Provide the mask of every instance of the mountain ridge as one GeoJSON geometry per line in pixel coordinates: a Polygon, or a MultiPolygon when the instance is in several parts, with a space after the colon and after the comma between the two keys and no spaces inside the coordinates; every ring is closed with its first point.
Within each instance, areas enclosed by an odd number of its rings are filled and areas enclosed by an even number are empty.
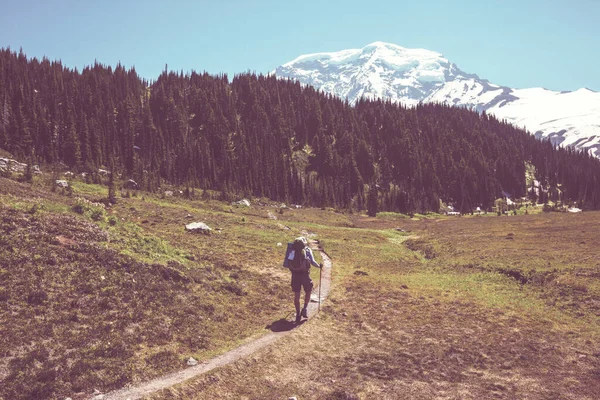
{"type": "Polygon", "coordinates": [[[438,52],[424,49],[410,49],[384,42],[374,42],[362,48],[302,55],[272,71],[276,76],[294,79],[344,99],[354,104],[361,98],[383,98],[412,107],[422,102],[435,102],[470,108],[480,112],[485,111],[518,127],[527,129],[537,137],[550,140],[553,144],[571,146],[578,149],[585,149],[600,158],[600,93],[587,88],[559,92],[541,88],[530,88],[518,89],[493,83],[474,74],[465,72],[438,52]]]}

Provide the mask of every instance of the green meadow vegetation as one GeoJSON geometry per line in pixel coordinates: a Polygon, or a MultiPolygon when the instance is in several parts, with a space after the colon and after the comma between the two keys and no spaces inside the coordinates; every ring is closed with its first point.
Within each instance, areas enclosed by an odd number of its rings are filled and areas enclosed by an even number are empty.
{"type": "Polygon", "coordinates": [[[36,176],[32,185],[0,177],[0,399],[60,399],[88,395],[95,389],[105,392],[184,368],[189,357],[203,361],[264,333],[268,325],[283,318],[291,319],[293,308],[288,273],[281,265],[286,242],[301,234],[312,233],[333,260],[332,291],[318,316],[271,346],[237,362],[151,396],[156,399],[280,398],[319,399],[471,398],[590,399],[600,398],[600,250],[596,247],[600,213],[541,213],[502,217],[381,214],[374,218],[327,209],[284,208],[267,200],[254,200],[251,207],[232,206],[198,190],[191,198],[136,192],[120,192],[116,204],[108,206],[106,187],[73,180],[72,191],[51,190],[51,179],[36,176]],[[186,223],[202,221],[212,228],[210,236],[185,232],[186,223]]]}
{"type": "Polygon", "coordinates": [[[600,214],[595,212],[579,214],[537,212],[515,216],[410,218],[386,214],[372,218],[359,215],[345,215],[347,221],[340,223],[338,214],[331,214],[333,222],[321,214],[313,226],[334,264],[332,293],[317,318],[269,348],[251,357],[153,395],[153,399],[285,398],[295,396],[300,399],[424,399],[439,398],[460,399],[517,398],[540,399],[594,399],[600,397],[600,265],[595,240],[600,214]]]}

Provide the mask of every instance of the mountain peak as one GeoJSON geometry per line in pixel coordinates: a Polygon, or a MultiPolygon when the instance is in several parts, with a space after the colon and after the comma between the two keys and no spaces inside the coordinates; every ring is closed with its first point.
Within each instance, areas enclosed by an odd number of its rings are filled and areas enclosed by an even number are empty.
{"type": "Polygon", "coordinates": [[[600,93],[585,88],[562,93],[540,88],[515,89],[490,83],[474,74],[465,73],[439,53],[424,49],[411,49],[380,41],[376,41],[361,48],[328,53],[318,53],[301,56],[275,70],[275,75],[297,80],[354,103],[361,98],[381,98],[411,106],[424,102],[433,102],[465,107],[487,112],[522,127],[526,127],[537,136],[550,139],[553,143],[587,149],[600,158],[600,93]]]}
{"type": "Polygon", "coordinates": [[[433,89],[449,80],[453,80],[459,75],[467,76],[439,53],[423,49],[411,49],[379,41],[375,41],[360,49],[351,49],[334,52],[309,54],[301,56],[277,68],[275,72],[277,76],[292,78],[347,99],[353,103],[362,97],[371,98],[387,98],[410,105],[423,101],[431,94],[433,89]]]}

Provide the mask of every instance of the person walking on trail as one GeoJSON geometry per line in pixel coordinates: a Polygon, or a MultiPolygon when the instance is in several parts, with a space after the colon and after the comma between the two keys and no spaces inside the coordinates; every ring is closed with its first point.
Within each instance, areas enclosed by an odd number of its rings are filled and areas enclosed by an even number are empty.
{"type": "Polygon", "coordinates": [[[315,260],[312,251],[308,245],[308,240],[304,237],[299,237],[294,240],[292,247],[292,251],[290,254],[290,264],[289,268],[292,273],[291,282],[291,286],[294,293],[294,302],[296,313],[296,323],[300,322],[302,317],[308,318],[308,313],[307,309],[313,287],[313,283],[310,277],[310,269],[311,265],[317,268],[322,268],[324,264],[318,264],[315,260]],[[300,310],[300,298],[302,287],[305,293],[304,302],[304,307],[300,310]]]}

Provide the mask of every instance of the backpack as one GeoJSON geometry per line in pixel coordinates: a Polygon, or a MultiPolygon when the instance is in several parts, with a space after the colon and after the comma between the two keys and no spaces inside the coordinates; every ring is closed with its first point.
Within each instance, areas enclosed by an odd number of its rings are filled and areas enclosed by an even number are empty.
{"type": "Polygon", "coordinates": [[[301,272],[308,271],[309,266],[309,262],[306,253],[307,253],[305,243],[301,240],[297,239],[292,243],[288,243],[287,247],[286,256],[284,260],[283,266],[289,269],[294,272],[301,272]]]}

